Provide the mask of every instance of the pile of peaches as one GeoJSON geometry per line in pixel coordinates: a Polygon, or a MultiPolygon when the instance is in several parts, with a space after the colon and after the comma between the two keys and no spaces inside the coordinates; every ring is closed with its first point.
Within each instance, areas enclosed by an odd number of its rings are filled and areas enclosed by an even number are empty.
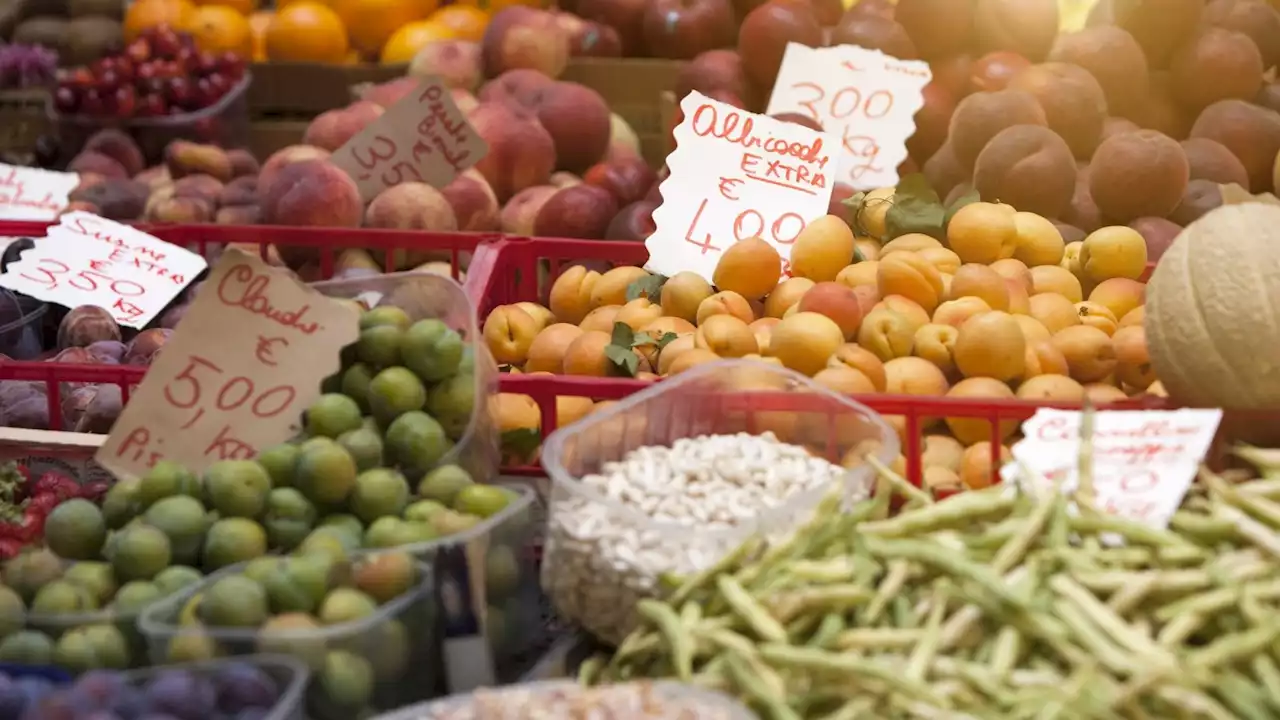
{"type": "MultiPolygon", "coordinates": [[[[710,279],[688,271],[665,278],[630,265],[600,271],[573,265],[554,279],[545,303],[525,302],[495,307],[485,320],[483,334],[492,355],[509,372],[659,380],[723,358],[750,358],[791,368],[830,390],[855,396],[882,393],[922,396],[1108,403],[1147,393],[1163,395],[1148,358],[1143,321],[1147,244],[1138,232],[1126,226],[1105,226],[1069,244],[1049,219],[1002,204],[974,202],[958,208],[941,233],[905,233],[881,243],[895,191],[891,188],[869,192],[858,213],[858,235],[843,218],[831,214],[813,221],[796,237],[786,264],[776,248],[757,237],[741,241],[724,250],[710,279]]],[[[991,429],[987,419],[926,418],[925,482],[932,488],[981,487],[991,482],[991,429]]],[[[526,395],[503,393],[491,400],[505,439],[535,436],[541,420],[537,404],[526,395]]],[[[578,397],[559,397],[557,424],[567,424],[609,403],[578,397]]],[[[507,447],[509,462],[531,461],[533,448],[526,442],[522,448],[507,447]]],[[[997,430],[1006,444],[1018,427],[1012,421],[997,430]]],[[[902,434],[906,424],[901,417],[888,419],[902,434]]]]}

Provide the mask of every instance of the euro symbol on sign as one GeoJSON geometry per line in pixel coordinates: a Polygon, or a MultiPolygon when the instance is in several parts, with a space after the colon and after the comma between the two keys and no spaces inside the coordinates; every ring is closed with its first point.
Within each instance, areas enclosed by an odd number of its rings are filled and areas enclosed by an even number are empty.
{"type": "Polygon", "coordinates": [[[274,367],[278,364],[273,357],[273,350],[277,344],[288,347],[288,340],[282,337],[269,338],[260,336],[259,337],[255,355],[259,361],[268,366],[274,367]]]}
{"type": "Polygon", "coordinates": [[[732,178],[728,178],[722,177],[719,187],[720,193],[727,199],[735,201],[739,199],[737,195],[729,191],[733,188],[735,188],[743,183],[742,179],[732,178]]]}

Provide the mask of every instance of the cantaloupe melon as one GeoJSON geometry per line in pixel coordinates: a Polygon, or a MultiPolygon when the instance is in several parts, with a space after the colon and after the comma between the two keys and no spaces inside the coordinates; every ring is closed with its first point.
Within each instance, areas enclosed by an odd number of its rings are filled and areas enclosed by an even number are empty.
{"type": "Polygon", "coordinates": [[[1280,207],[1254,203],[1219,207],[1182,231],[1155,268],[1147,287],[1144,323],[1149,351],[1156,375],[1174,400],[1192,405],[1233,409],[1274,408],[1280,406],[1280,207]]]}

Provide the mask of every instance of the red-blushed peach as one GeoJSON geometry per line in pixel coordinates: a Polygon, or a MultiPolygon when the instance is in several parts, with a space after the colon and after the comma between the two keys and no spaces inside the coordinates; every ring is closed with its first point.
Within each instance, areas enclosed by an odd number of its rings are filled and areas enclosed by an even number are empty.
{"type": "Polygon", "coordinates": [[[845,13],[837,25],[831,31],[830,41],[832,45],[854,45],[873,50],[878,50],[890,56],[902,59],[916,59],[918,55],[916,46],[904,27],[891,18],[871,14],[853,13],[845,13]]]}
{"type": "Polygon", "coordinates": [[[458,230],[468,232],[486,232],[499,230],[499,208],[496,197],[484,176],[473,169],[468,169],[459,175],[440,191],[451,207],[455,216],[458,230]]]}
{"type": "Polygon", "coordinates": [[[499,218],[500,229],[504,233],[521,236],[533,236],[535,220],[542,207],[559,189],[550,185],[537,185],[522,190],[510,199],[502,208],[499,218]]]}
{"type": "Polygon", "coordinates": [[[94,133],[85,143],[81,150],[97,152],[111,158],[121,165],[128,177],[133,177],[142,171],[145,167],[145,160],[136,142],[126,133],[116,128],[105,128],[94,133]]]}
{"type": "Polygon", "coordinates": [[[365,212],[364,224],[368,227],[390,229],[405,229],[450,232],[458,230],[456,218],[452,208],[443,194],[431,186],[424,183],[402,183],[381,191],[369,204],[365,212]]]}
{"type": "Polygon", "coordinates": [[[948,196],[952,191],[971,180],[971,170],[964,168],[956,157],[949,139],[925,162],[922,171],[930,186],[942,197],[948,196]]]}
{"type": "Polygon", "coordinates": [[[553,140],[558,168],[581,173],[601,159],[608,148],[611,131],[611,113],[603,98],[594,90],[578,83],[557,82],[538,92],[534,104],[538,120],[553,140]]]}
{"type": "Polygon", "coordinates": [[[1142,47],[1152,69],[1168,68],[1170,58],[1197,30],[1204,10],[1205,0],[1127,0],[1121,3],[1113,2],[1098,3],[1093,12],[1106,12],[1109,17],[1099,18],[1100,22],[1116,25],[1128,31],[1142,47]]]}
{"type": "Polygon", "coordinates": [[[1014,76],[1032,65],[1031,61],[1018,53],[1007,51],[993,51],[985,54],[973,61],[970,65],[964,95],[977,92],[994,92],[1006,89],[1014,76]]]}
{"type": "Polygon", "coordinates": [[[552,78],[558,77],[567,65],[569,57],[569,41],[551,13],[522,6],[509,6],[495,13],[486,28],[481,45],[485,75],[493,77],[512,69],[535,69],[552,78]]]}
{"type": "Polygon", "coordinates": [[[658,204],[645,200],[641,200],[622,207],[610,222],[603,240],[645,241],[657,228],[652,216],[658,204]]]}
{"type": "Polygon", "coordinates": [[[772,88],[788,44],[793,42],[810,47],[822,47],[824,43],[824,31],[809,3],[797,3],[784,0],[772,0],[756,8],[745,16],[739,29],[737,49],[742,58],[745,72],[757,88],[772,88]]]}
{"type": "Polygon", "coordinates": [[[486,83],[480,88],[477,97],[480,102],[510,102],[532,109],[539,92],[556,81],[535,69],[516,68],[505,72],[486,83]]]}
{"type": "Polygon", "coordinates": [[[422,85],[424,79],[411,75],[368,86],[360,96],[360,99],[372,102],[385,108],[389,108],[410,95],[422,85]]]}
{"type": "Polygon", "coordinates": [[[84,151],[75,156],[67,167],[67,172],[84,173],[93,173],[111,178],[128,179],[128,174],[125,168],[118,162],[112,158],[102,153],[93,151],[84,151]]]}
{"type": "Polygon", "coordinates": [[[68,200],[91,203],[98,209],[97,214],[108,219],[123,221],[137,221],[145,208],[151,192],[147,186],[138,182],[129,180],[109,179],[84,188],[77,188],[70,195],[68,200]]]}
{"type": "Polygon", "coordinates": [[[638,136],[625,119],[616,113],[611,113],[610,124],[610,136],[608,148],[606,152],[605,161],[611,161],[640,157],[641,148],[638,136]]]}
{"type": "Polygon", "coordinates": [[[254,225],[260,223],[261,213],[258,204],[251,205],[236,205],[219,208],[213,218],[213,223],[224,225],[254,225]]]}
{"type": "Polygon", "coordinates": [[[468,119],[477,134],[488,143],[489,153],[474,166],[488,181],[499,201],[504,202],[524,188],[548,183],[555,164],[555,145],[553,140],[531,112],[516,105],[496,102],[482,102],[468,119]]]}
{"type": "Polygon", "coordinates": [[[557,171],[550,176],[550,184],[558,188],[563,188],[577,185],[582,183],[582,178],[570,172],[564,171],[557,171]]]}
{"type": "Polygon", "coordinates": [[[847,341],[855,338],[861,323],[863,314],[857,297],[853,290],[837,282],[829,281],[817,283],[800,297],[797,312],[814,312],[825,316],[836,322],[847,341]]]}
{"type": "Polygon", "coordinates": [[[259,174],[259,186],[270,184],[276,175],[285,167],[291,164],[307,160],[327,159],[331,156],[329,151],[309,145],[291,145],[276,151],[265,161],[259,174]]]}
{"type": "Polygon", "coordinates": [[[905,28],[923,58],[930,60],[957,55],[970,49],[973,25],[973,3],[948,0],[898,0],[894,12],[894,19],[905,28]]]}
{"type": "Polygon", "coordinates": [[[1034,96],[1022,90],[1007,89],[999,91],[975,93],[961,101],[952,116],[947,144],[962,168],[971,171],[979,155],[991,140],[1003,130],[1018,125],[1033,125],[1048,126],[1045,113],[1034,96]]]}
{"type": "Polygon", "coordinates": [[[607,191],[591,185],[581,184],[560,189],[543,204],[534,220],[533,234],[540,237],[555,237],[599,240],[603,238],[610,222],[617,211],[616,201],[607,191]]]}
{"type": "Polygon", "coordinates": [[[420,78],[431,76],[438,77],[446,87],[462,89],[473,92],[480,86],[484,76],[482,69],[481,49],[479,44],[462,40],[442,40],[426,44],[413,58],[409,67],[409,74],[420,78]]]}
{"type": "MultiPolygon", "coordinates": [[[[167,167],[163,165],[158,165],[146,169],[133,177],[134,181],[142,183],[154,189],[166,184],[171,183],[173,179],[167,167]]],[[[86,176],[82,174],[81,179],[82,184],[85,180],[86,176]]],[[[259,172],[255,169],[254,175],[259,172]]]]}
{"type": "Polygon", "coordinates": [[[1107,116],[1106,96],[1097,79],[1085,69],[1069,63],[1050,62],[1029,67],[1014,77],[1009,86],[1026,91],[1035,97],[1045,113],[1049,128],[1065,140],[1076,158],[1089,160],[1100,141],[1104,121],[1107,116]]]}
{"type": "Polygon", "coordinates": [[[1034,62],[1040,62],[1047,56],[1058,34],[1059,24],[1058,0],[976,0],[973,13],[974,21],[974,37],[979,49],[985,52],[1002,50],[1016,53],[1034,62]]]}
{"type": "Polygon", "coordinates": [[[599,163],[589,168],[583,176],[583,181],[609,191],[620,205],[627,205],[643,199],[657,178],[653,169],[641,157],[635,157],[599,163]]]}
{"type": "Polygon", "coordinates": [[[174,197],[197,197],[208,200],[216,204],[224,186],[218,179],[208,175],[199,174],[197,175],[188,175],[178,179],[172,184],[171,189],[174,197]]]}
{"type": "Polygon", "coordinates": [[[182,140],[175,140],[165,147],[164,159],[172,177],[176,179],[184,176],[200,174],[212,176],[221,182],[229,181],[234,175],[231,161],[224,150],[216,145],[199,143],[182,140]]]}
{"type": "Polygon", "coordinates": [[[1104,218],[1123,223],[1145,216],[1165,217],[1178,206],[1189,180],[1189,167],[1185,153],[1176,141],[1156,131],[1143,130],[1113,137],[1100,144],[1090,164],[1089,178],[1090,194],[1104,218]]]}
{"type": "Polygon", "coordinates": [[[648,0],[642,22],[642,30],[646,46],[653,57],[686,60],[696,57],[701,52],[731,45],[735,39],[734,22],[734,11],[730,0],[648,0]]]}
{"type": "Polygon", "coordinates": [[[1194,138],[1206,138],[1217,141],[1233,153],[1245,167],[1249,177],[1249,188],[1253,193],[1271,191],[1273,182],[1272,174],[1275,158],[1280,151],[1280,116],[1277,112],[1245,101],[1232,99],[1216,102],[1203,110],[1195,121],[1190,134],[1194,138]]]}
{"type": "Polygon", "coordinates": [[[682,66],[677,76],[675,87],[675,96],[678,101],[694,91],[706,94],[717,91],[727,91],[746,99],[752,96],[753,89],[747,79],[743,66],[742,58],[735,49],[713,49],[701,53],[682,66]]]}
{"type": "Polygon", "coordinates": [[[1263,85],[1263,75],[1266,69],[1259,49],[1247,34],[1216,27],[1203,28],[1185,45],[1172,55],[1170,64],[1171,88],[1176,99],[1189,110],[1196,112],[1217,101],[1227,99],[1252,100],[1263,85]]]}
{"type": "Polygon", "coordinates": [[[1191,180],[1210,180],[1217,184],[1237,184],[1243,187],[1249,187],[1249,176],[1244,166],[1232,152],[1220,143],[1207,138],[1196,137],[1183,140],[1181,145],[1188,161],[1190,172],[1189,176],[1191,180]]]}
{"type": "Polygon", "coordinates": [[[1105,94],[1109,110],[1114,114],[1124,113],[1140,105],[1149,92],[1148,66],[1146,57],[1140,45],[1126,30],[1109,25],[1087,28],[1077,32],[1060,34],[1049,57],[1052,61],[1073,64],[1087,70],[1097,79],[1105,94]]]}
{"type": "Polygon", "coordinates": [[[358,101],[345,108],[327,111],[316,117],[308,126],[304,134],[303,142],[332,152],[341,147],[368,125],[378,118],[386,110],[381,106],[368,101],[358,101]]]}
{"type": "Polygon", "coordinates": [[[363,214],[363,205],[358,188],[348,175],[329,161],[316,159],[292,163],[279,170],[268,182],[259,184],[259,196],[263,222],[267,224],[302,226],[359,227],[363,214]]]}
{"type": "Polygon", "coordinates": [[[946,140],[950,122],[959,100],[953,92],[935,79],[926,85],[922,91],[923,104],[915,115],[916,130],[908,140],[907,145],[910,157],[923,164],[934,155],[946,140]]]}

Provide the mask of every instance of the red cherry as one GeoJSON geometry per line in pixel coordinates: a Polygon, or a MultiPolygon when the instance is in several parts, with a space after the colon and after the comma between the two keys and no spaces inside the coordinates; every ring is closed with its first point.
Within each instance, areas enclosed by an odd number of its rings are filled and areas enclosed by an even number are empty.
{"type": "Polygon", "coordinates": [[[214,90],[214,97],[215,101],[221,98],[229,91],[232,86],[232,82],[226,75],[219,73],[215,73],[210,75],[205,79],[214,90]]]}
{"type": "Polygon", "coordinates": [[[142,96],[139,100],[136,115],[140,117],[156,117],[165,115],[168,111],[168,106],[163,95],[156,93],[150,93],[142,96]]]}
{"type": "Polygon", "coordinates": [[[137,84],[142,85],[144,82],[158,77],[158,67],[156,63],[152,62],[145,62],[137,66],[134,77],[137,84]]]}
{"type": "Polygon", "coordinates": [[[168,80],[165,87],[165,97],[172,105],[180,109],[192,106],[194,93],[192,85],[186,78],[180,77],[176,77],[168,80]]]}
{"type": "Polygon", "coordinates": [[[150,41],[145,37],[140,37],[129,44],[124,51],[124,55],[136,63],[142,63],[151,59],[153,54],[150,41]]]}
{"type": "Polygon", "coordinates": [[[69,87],[60,87],[55,91],[54,100],[55,107],[60,113],[67,114],[74,114],[78,105],[78,98],[74,90],[69,87]]]}
{"type": "Polygon", "coordinates": [[[104,114],[105,106],[102,95],[98,91],[90,89],[85,91],[80,103],[80,110],[81,114],[91,116],[99,116],[104,114]]]}
{"type": "Polygon", "coordinates": [[[210,78],[200,78],[195,85],[195,107],[191,109],[205,108],[215,104],[220,96],[217,86],[212,82],[210,78]]]}
{"type": "Polygon", "coordinates": [[[126,85],[117,89],[114,95],[115,109],[116,116],[122,118],[129,118],[135,115],[137,107],[137,99],[135,90],[132,86],[126,85]]]}
{"type": "Polygon", "coordinates": [[[98,76],[97,81],[98,87],[112,92],[117,87],[121,86],[123,79],[119,73],[113,68],[101,71],[98,76]]]}
{"type": "Polygon", "coordinates": [[[201,52],[197,54],[196,64],[197,72],[202,75],[207,75],[219,70],[219,63],[217,58],[214,54],[207,52],[201,52]]]}

